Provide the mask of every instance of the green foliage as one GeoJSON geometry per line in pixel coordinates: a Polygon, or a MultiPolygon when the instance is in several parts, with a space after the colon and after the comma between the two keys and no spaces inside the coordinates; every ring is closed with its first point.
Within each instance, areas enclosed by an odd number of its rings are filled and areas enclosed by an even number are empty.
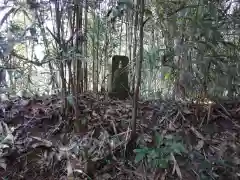
{"type": "Polygon", "coordinates": [[[113,24],[115,23],[117,18],[119,18],[123,17],[124,13],[125,12],[129,9],[133,8],[133,4],[132,1],[128,0],[118,0],[117,3],[117,5],[111,8],[110,9],[107,14],[107,17],[110,17],[110,19],[113,24]]]}
{"type": "MultiPolygon", "coordinates": [[[[239,40],[238,36],[239,22],[239,6],[233,7],[230,1],[208,1],[204,0],[200,1],[173,1],[156,0],[147,2],[144,11],[144,53],[143,76],[148,78],[142,79],[142,86],[141,91],[148,96],[155,93],[163,87],[163,92],[167,91],[171,91],[174,81],[178,78],[180,69],[188,69],[200,86],[206,85],[206,90],[209,95],[216,97],[226,96],[225,94],[236,97],[240,92],[238,86],[240,84],[239,57],[239,40]],[[173,56],[181,56],[183,62],[181,67],[173,56]],[[162,60],[162,47],[166,55],[166,59],[162,60]],[[175,40],[181,41],[175,46],[175,40]],[[233,10],[232,14],[228,11],[233,10]],[[161,79],[158,77],[161,73],[161,79]]],[[[110,7],[107,16],[102,16],[106,9],[99,6],[100,0],[88,14],[87,29],[87,42],[88,56],[93,58],[88,63],[91,70],[91,63],[96,60],[102,69],[103,62],[115,53],[121,44],[121,50],[127,49],[125,55],[132,55],[133,48],[134,14],[136,11],[136,1],[126,0],[118,0],[109,3],[110,7]],[[112,30],[107,19],[110,19],[112,26],[116,31],[112,30]],[[129,50],[124,45],[131,46],[131,52],[127,52],[129,50]],[[121,19],[121,23],[116,23],[117,19],[121,19]]],[[[54,7],[42,1],[36,11],[32,9],[24,2],[14,1],[14,5],[6,2],[0,9],[3,14],[0,23],[2,25],[7,25],[7,30],[12,32],[17,39],[17,42],[11,43],[1,40],[1,51],[0,55],[3,57],[9,54],[6,49],[15,50],[19,54],[24,54],[16,49],[19,43],[28,40],[34,40],[35,36],[40,42],[42,37],[38,37],[39,28],[42,28],[41,33],[45,40],[45,49],[48,57],[55,47],[57,52],[52,55],[53,59],[61,51],[53,43],[52,38],[56,37],[56,34],[49,38],[47,27],[49,27],[49,17],[55,19],[55,12],[54,7]],[[32,37],[28,36],[27,30],[29,30],[32,37]],[[27,20],[28,28],[24,27],[27,20]],[[14,22],[9,24],[10,20],[14,22]]],[[[74,10],[71,3],[59,3],[61,11],[61,31],[68,36],[69,29],[65,27],[72,17],[74,10]]],[[[64,54],[64,58],[68,59],[74,57],[82,57],[83,53],[80,54],[75,52],[75,47],[69,47],[64,54]]],[[[104,74],[101,69],[99,74],[104,74]]],[[[62,41],[66,41],[64,36],[62,41]]],[[[51,60],[57,64],[56,60],[51,60]]],[[[55,27],[55,21],[52,25],[55,27]]],[[[140,34],[137,30],[136,34],[140,34]]]]}
{"type": "Polygon", "coordinates": [[[171,154],[174,155],[181,155],[186,152],[186,150],[181,142],[177,141],[177,139],[173,136],[170,135],[163,137],[159,134],[157,133],[155,133],[154,142],[155,140],[155,147],[151,148],[147,147],[142,147],[133,151],[136,153],[135,159],[136,164],[137,163],[141,161],[146,161],[148,165],[152,167],[167,168],[171,160],[171,154]]]}
{"type": "Polygon", "coordinates": [[[15,34],[18,34],[23,32],[24,30],[24,29],[21,25],[14,22],[11,22],[9,26],[9,31],[10,31],[15,34]]]}
{"type": "Polygon", "coordinates": [[[200,153],[195,151],[194,151],[190,153],[189,152],[189,156],[192,162],[192,163],[196,164],[197,163],[198,165],[196,171],[196,172],[199,176],[200,180],[214,180],[220,176],[220,173],[224,173],[222,171],[218,171],[218,169],[225,169],[232,168],[229,163],[221,159],[208,159],[205,157],[200,153]]]}
{"type": "MultiPolygon", "coordinates": [[[[166,37],[166,52],[173,52],[171,53],[166,53],[166,58],[164,63],[163,61],[163,66],[168,66],[175,70],[181,68],[190,69],[201,85],[205,83],[207,87],[208,94],[215,96],[222,96],[227,93],[230,94],[238,94],[235,84],[239,84],[238,80],[239,74],[238,67],[239,61],[236,59],[239,59],[239,48],[236,37],[236,28],[232,26],[233,21],[235,21],[229,13],[230,3],[223,5],[223,2],[209,1],[199,1],[198,3],[190,1],[185,1],[185,4],[173,4],[159,1],[159,2],[156,1],[157,12],[158,16],[161,21],[164,37],[166,37]],[[183,67],[179,67],[172,57],[175,56],[182,56],[182,61],[183,67]],[[166,22],[164,16],[167,12],[174,12],[176,13],[170,13],[171,15],[166,22]],[[177,39],[181,39],[181,42],[175,46],[172,42],[177,39]],[[233,63],[234,67],[229,66],[233,63]]],[[[176,74],[171,74],[177,78],[178,74],[173,70],[169,72],[176,74]]]]}

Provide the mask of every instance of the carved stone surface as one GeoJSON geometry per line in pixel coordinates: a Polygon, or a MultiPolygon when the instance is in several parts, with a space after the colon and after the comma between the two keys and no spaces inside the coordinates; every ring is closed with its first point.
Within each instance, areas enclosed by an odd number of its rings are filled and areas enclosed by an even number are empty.
{"type": "Polygon", "coordinates": [[[128,75],[128,71],[127,66],[129,62],[129,58],[126,56],[124,56],[116,55],[112,57],[112,63],[110,67],[110,73],[108,79],[108,92],[110,97],[120,99],[125,99],[127,98],[129,94],[128,75]]]}

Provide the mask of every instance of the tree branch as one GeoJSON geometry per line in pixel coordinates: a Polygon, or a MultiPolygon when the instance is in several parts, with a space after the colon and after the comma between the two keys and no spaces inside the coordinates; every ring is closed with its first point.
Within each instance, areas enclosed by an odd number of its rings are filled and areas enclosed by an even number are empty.
{"type": "Polygon", "coordinates": [[[11,55],[16,57],[17,58],[22,60],[28,63],[31,63],[37,66],[42,66],[42,65],[47,63],[51,61],[51,60],[46,61],[42,62],[36,61],[32,61],[27,58],[23,56],[18,54],[13,50],[11,53],[11,55]]]}

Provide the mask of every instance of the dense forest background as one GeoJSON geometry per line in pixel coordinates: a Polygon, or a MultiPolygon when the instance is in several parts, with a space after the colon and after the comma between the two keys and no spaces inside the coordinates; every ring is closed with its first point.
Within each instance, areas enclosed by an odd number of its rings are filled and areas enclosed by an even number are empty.
{"type": "Polygon", "coordinates": [[[203,0],[195,1],[145,1],[143,11],[141,15],[140,1],[121,0],[117,1],[66,1],[2,1],[1,12],[2,16],[1,23],[1,67],[7,71],[7,83],[12,92],[17,92],[21,90],[26,90],[31,93],[50,93],[62,89],[69,92],[75,88],[79,92],[90,90],[97,92],[103,87],[107,90],[107,77],[109,73],[109,63],[113,55],[125,55],[129,57],[130,61],[128,65],[130,88],[133,92],[136,81],[138,68],[141,67],[141,85],[140,92],[143,97],[150,98],[170,97],[172,93],[188,95],[194,97],[199,96],[237,98],[239,93],[239,66],[238,62],[239,56],[239,5],[237,1],[207,1],[203,0]],[[143,34],[139,33],[143,27],[143,34]],[[141,41],[144,46],[141,48],[141,41]]]}
{"type": "Polygon", "coordinates": [[[240,121],[240,99],[240,0],[73,0],[2,0],[0,6],[0,155],[0,176],[4,179],[67,179],[120,179],[169,180],[173,179],[200,180],[237,180],[240,176],[239,168],[240,164],[240,121]],[[118,56],[121,60],[120,64],[115,64],[118,56]]]}

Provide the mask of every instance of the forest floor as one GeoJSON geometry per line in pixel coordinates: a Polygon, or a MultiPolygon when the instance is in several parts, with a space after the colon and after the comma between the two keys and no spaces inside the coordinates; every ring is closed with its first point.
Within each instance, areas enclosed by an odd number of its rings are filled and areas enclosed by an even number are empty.
{"type": "Polygon", "coordinates": [[[149,101],[139,102],[139,112],[137,120],[137,131],[138,135],[137,144],[133,154],[126,152],[131,131],[130,124],[132,113],[132,104],[130,100],[121,101],[113,100],[107,100],[91,93],[87,93],[79,97],[79,119],[73,119],[74,115],[70,111],[68,117],[62,117],[60,112],[63,101],[57,96],[26,98],[13,98],[0,103],[0,151],[0,178],[5,179],[43,180],[86,179],[108,180],[113,179],[125,180],[129,179],[160,180],[185,179],[185,180],[210,179],[228,180],[239,179],[240,173],[240,102],[226,102],[219,104],[193,104],[164,101],[149,101]],[[80,122],[88,124],[83,128],[79,128],[80,122]]]}

